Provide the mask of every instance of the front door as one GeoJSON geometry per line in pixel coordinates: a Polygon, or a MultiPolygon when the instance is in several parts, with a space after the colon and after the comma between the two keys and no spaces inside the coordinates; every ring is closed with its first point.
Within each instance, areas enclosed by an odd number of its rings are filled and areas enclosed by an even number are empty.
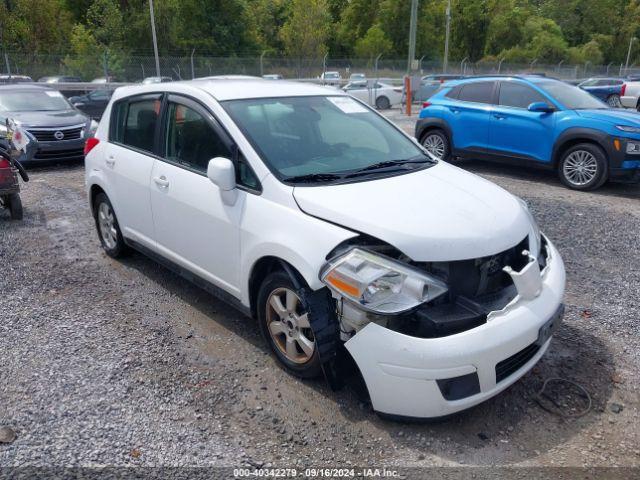
{"type": "Polygon", "coordinates": [[[555,121],[556,117],[555,113],[532,112],[527,109],[531,103],[544,102],[551,105],[550,101],[543,95],[524,83],[509,80],[500,82],[497,105],[492,112],[489,140],[490,147],[490,153],[546,163],[550,162],[553,146],[555,121]]]}
{"type": "Polygon", "coordinates": [[[162,128],[162,160],[156,160],[151,177],[151,201],[158,252],[198,276],[239,297],[240,223],[247,192],[240,190],[236,203],[231,206],[223,204],[218,187],[209,180],[206,174],[209,160],[216,157],[232,158],[231,142],[212,115],[201,105],[191,100],[175,95],[169,95],[162,128]]]}

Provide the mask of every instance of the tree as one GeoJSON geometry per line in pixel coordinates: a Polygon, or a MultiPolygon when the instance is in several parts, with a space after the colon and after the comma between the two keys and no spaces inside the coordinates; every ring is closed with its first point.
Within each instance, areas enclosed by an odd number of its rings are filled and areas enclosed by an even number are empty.
{"type": "Polygon", "coordinates": [[[358,57],[363,58],[372,58],[380,54],[385,54],[392,50],[393,46],[391,42],[387,37],[382,29],[379,25],[373,25],[367,32],[365,36],[357,41],[355,45],[355,52],[358,57]]]}
{"type": "Polygon", "coordinates": [[[453,5],[452,34],[455,51],[460,58],[467,56],[471,62],[475,62],[481,58],[484,52],[487,33],[487,26],[489,22],[487,0],[458,0],[453,5]]]}
{"type": "Polygon", "coordinates": [[[124,33],[123,16],[115,0],[94,0],[92,4],[87,11],[86,18],[87,25],[91,33],[98,43],[105,46],[120,47],[121,45],[124,33]]]}
{"type": "Polygon", "coordinates": [[[287,54],[298,59],[322,57],[327,51],[326,41],[328,37],[331,19],[326,0],[293,0],[290,17],[282,28],[280,33],[287,54]]]}

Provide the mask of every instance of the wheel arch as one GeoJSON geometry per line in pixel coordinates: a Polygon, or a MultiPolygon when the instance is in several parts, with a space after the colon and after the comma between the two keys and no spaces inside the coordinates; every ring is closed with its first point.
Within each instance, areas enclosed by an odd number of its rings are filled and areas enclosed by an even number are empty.
{"type": "Polygon", "coordinates": [[[248,279],[248,285],[249,305],[252,317],[257,319],[257,303],[260,287],[267,276],[272,273],[278,271],[285,272],[291,279],[294,285],[298,288],[303,286],[307,287],[308,284],[302,275],[295,266],[277,256],[271,255],[267,255],[258,259],[252,266],[248,279]]]}
{"type": "Polygon", "coordinates": [[[571,129],[561,134],[556,141],[553,148],[552,159],[552,164],[554,168],[558,166],[560,160],[566,151],[576,145],[583,143],[587,143],[595,145],[602,149],[608,161],[612,158],[611,153],[611,146],[608,141],[609,135],[603,132],[597,130],[585,128],[571,129]]]}
{"type": "Polygon", "coordinates": [[[440,130],[444,131],[448,138],[450,148],[453,148],[453,136],[452,131],[448,123],[443,119],[432,117],[419,119],[416,125],[416,131],[415,138],[421,143],[427,133],[434,130],[440,130]]]}
{"type": "Polygon", "coordinates": [[[95,200],[97,196],[101,193],[103,193],[108,196],[103,188],[98,184],[93,183],[95,184],[92,184],[89,190],[89,201],[90,207],[92,214],[95,213],[95,200]]]}

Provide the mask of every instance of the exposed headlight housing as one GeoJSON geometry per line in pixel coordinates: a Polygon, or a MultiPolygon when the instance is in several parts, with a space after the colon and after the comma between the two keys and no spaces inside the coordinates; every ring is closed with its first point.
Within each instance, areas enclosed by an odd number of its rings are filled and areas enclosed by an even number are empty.
{"type": "Polygon", "coordinates": [[[529,208],[528,203],[524,200],[522,198],[516,197],[519,201],[528,215],[531,227],[529,235],[529,251],[534,257],[538,257],[541,247],[542,243],[541,236],[541,232],[539,227],[529,208]]]}
{"type": "Polygon", "coordinates": [[[631,133],[639,133],[640,135],[640,127],[629,126],[623,125],[616,125],[616,128],[624,132],[631,133]]]}
{"type": "Polygon", "coordinates": [[[93,119],[92,119],[90,123],[90,127],[89,132],[91,135],[94,135],[99,125],[100,124],[93,119]]]}
{"type": "Polygon", "coordinates": [[[438,279],[398,261],[358,248],[354,248],[332,259],[324,266],[319,277],[331,290],[357,305],[363,310],[380,314],[397,314],[411,309],[423,303],[428,302],[444,294],[448,289],[445,283],[438,279]]]}

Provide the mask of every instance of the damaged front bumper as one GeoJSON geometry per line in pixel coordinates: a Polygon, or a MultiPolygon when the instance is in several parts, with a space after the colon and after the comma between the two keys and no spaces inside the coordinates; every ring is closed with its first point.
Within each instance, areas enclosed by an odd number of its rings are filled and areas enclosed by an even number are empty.
{"type": "Polygon", "coordinates": [[[445,416],[474,406],[497,394],[512,384],[533,367],[546,351],[550,343],[551,335],[560,322],[563,311],[562,301],[565,284],[565,271],[561,257],[553,245],[547,240],[547,264],[542,272],[538,273],[539,284],[528,271],[522,282],[515,281],[517,287],[521,289],[515,299],[502,309],[490,313],[485,324],[442,338],[420,338],[402,334],[372,322],[368,324],[346,342],[345,346],[357,364],[366,384],[374,409],[378,412],[395,416],[425,418],[445,416]]]}

